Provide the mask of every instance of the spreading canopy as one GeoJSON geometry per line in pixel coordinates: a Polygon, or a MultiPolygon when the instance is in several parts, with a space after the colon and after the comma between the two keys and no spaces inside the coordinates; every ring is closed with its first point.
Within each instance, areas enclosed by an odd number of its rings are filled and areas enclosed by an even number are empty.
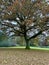
{"type": "Polygon", "coordinates": [[[2,4],[0,1],[1,5],[0,9],[1,7],[1,12],[0,19],[5,21],[0,21],[0,22],[2,26],[0,29],[6,31],[6,33],[10,35],[11,32],[11,35],[20,36],[24,36],[25,40],[29,40],[28,41],[33,38],[34,38],[43,32],[43,31],[48,30],[49,30],[49,25],[47,26],[48,21],[49,23],[49,5],[47,1],[45,0],[16,0],[12,2],[12,0],[11,0],[11,4],[9,6],[8,2],[7,3],[8,5],[4,5],[6,4],[6,2],[2,2],[2,4]],[[3,7],[3,5],[5,6],[7,7],[3,7]]]}

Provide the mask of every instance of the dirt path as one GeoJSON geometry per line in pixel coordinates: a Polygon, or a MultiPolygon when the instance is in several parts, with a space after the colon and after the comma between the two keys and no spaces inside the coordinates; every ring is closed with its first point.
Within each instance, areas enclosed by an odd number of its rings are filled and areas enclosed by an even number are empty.
{"type": "Polygon", "coordinates": [[[26,50],[12,49],[0,49],[0,65],[49,65],[49,51],[37,51],[33,50],[35,51],[31,50],[26,50]]]}

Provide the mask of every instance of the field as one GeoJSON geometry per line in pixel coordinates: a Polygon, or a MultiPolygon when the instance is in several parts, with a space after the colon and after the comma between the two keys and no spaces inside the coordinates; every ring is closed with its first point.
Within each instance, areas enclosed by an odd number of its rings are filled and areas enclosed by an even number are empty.
{"type": "Polygon", "coordinates": [[[22,49],[18,48],[20,49],[16,48],[0,48],[0,65],[49,65],[49,51],[37,50],[33,49],[29,50],[27,50],[20,48],[22,49]]]}

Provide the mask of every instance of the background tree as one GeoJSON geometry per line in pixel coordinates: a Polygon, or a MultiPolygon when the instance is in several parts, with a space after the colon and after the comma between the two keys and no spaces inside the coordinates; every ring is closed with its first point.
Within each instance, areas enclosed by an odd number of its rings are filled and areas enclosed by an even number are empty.
{"type": "Polygon", "coordinates": [[[2,30],[6,30],[7,35],[11,36],[23,36],[26,42],[26,49],[29,49],[29,40],[36,37],[40,34],[42,34],[42,32],[49,29],[49,26],[47,26],[47,22],[49,21],[49,7],[48,9],[49,6],[45,0],[16,0],[13,2],[14,3],[9,6],[8,4],[7,8],[6,8],[3,16],[0,17],[2,18],[0,19],[5,20],[0,22],[2,25],[2,27],[0,29],[2,30]],[[11,32],[11,35],[10,34],[11,32]]]}

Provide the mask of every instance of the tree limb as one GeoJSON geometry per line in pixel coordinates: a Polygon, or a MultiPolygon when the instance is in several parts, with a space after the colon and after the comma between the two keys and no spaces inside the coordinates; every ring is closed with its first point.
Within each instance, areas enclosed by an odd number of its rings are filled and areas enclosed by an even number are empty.
{"type": "Polygon", "coordinates": [[[12,24],[8,23],[9,24],[5,23],[7,24],[3,23],[5,24],[1,24],[7,26],[11,28],[16,32],[18,32],[22,34],[24,33],[19,30],[14,29],[15,24],[14,27],[12,24]]]}
{"type": "Polygon", "coordinates": [[[28,39],[28,41],[33,38],[37,37],[38,35],[42,34],[42,31],[38,31],[40,32],[36,34],[28,39]]]}

